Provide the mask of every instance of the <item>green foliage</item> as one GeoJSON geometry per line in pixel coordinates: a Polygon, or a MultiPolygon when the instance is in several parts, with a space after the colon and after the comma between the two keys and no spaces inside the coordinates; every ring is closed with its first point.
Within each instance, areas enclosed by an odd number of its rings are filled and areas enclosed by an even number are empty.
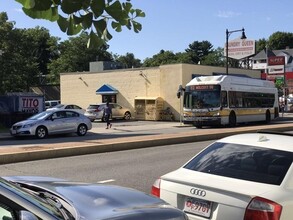
{"type": "Polygon", "coordinates": [[[88,47],[98,47],[106,44],[112,37],[108,29],[108,23],[110,23],[112,28],[113,29],[118,32],[122,32],[122,27],[127,27],[130,31],[133,27],[134,33],[139,33],[142,29],[142,25],[136,21],[136,19],[145,17],[145,14],[142,10],[133,8],[130,0],[126,0],[126,2],[121,3],[120,1],[106,0],[74,0],[76,1],[68,0],[14,0],[22,4],[24,13],[30,17],[36,19],[45,19],[50,21],[57,22],[61,30],[70,36],[78,34],[83,30],[92,32],[89,36],[88,47]]]}
{"type": "Polygon", "coordinates": [[[201,63],[202,65],[217,66],[224,66],[225,64],[225,60],[223,59],[223,55],[224,51],[222,47],[221,49],[220,47],[216,49],[204,56],[203,55],[201,63]]]}
{"type": "Polygon", "coordinates": [[[49,68],[50,72],[49,77],[50,83],[59,83],[59,79],[60,73],[71,72],[78,72],[89,71],[89,63],[97,60],[102,61],[112,61],[113,59],[112,55],[105,50],[109,49],[105,46],[93,48],[87,48],[88,33],[84,32],[77,37],[73,37],[65,41],[60,43],[58,48],[59,54],[59,58],[55,59],[49,64],[49,68]]]}
{"type": "Polygon", "coordinates": [[[9,22],[6,13],[0,13],[0,47],[4,52],[2,56],[0,56],[0,82],[2,83],[0,87],[0,94],[4,94],[8,92],[19,92],[28,91],[29,87],[37,85],[40,83],[40,76],[48,73],[47,65],[56,55],[57,44],[58,38],[51,37],[48,30],[37,27],[33,29],[20,29],[14,28],[14,22],[9,22]]]}
{"type": "Polygon", "coordinates": [[[204,56],[207,56],[208,54],[213,52],[213,46],[209,41],[205,41],[199,42],[200,41],[195,41],[191,44],[189,44],[189,48],[185,50],[188,53],[190,53],[192,61],[195,64],[197,64],[201,62],[204,56]]]}
{"type": "Polygon", "coordinates": [[[276,50],[285,49],[286,47],[293,48],[293,33],[283,32],[275,32],[269,37],[268,41],[268,45],[271,50],[276,50]]]}
{"type": "Polygon", "coordinates": [[[266,49],[268,42],[267,44],[267,39],[266,41],[263,37],[261,40],[260,38],[257,42],[256,40],[256,54],[265,49],[266,49]]]}
{"type": "Polygon", "coordinates": [[[136,59],[133,53],[126,53],[126,55],[117,56],[115,60],[123,64],[124,68],[137,68],[142,66],[140,59],[136,59]]]}
{"type": "Polygon", "coordinates": [[[162,50],[151,58],[148,58],[144,60],[143,66],[149,67],[162,65],[167,64],[183,63],[192,64],[197,64],[217,66],[224,66],[223,55],[223,49],[219,48],[216,50],[212,50],[213,46],[210,42],[206,41],[200,42],[196,41],[189,45],[189,49],[188,47],[185,51],[187,52],[180,52],[175,54],[170,51],[166,51],[162,50]]]}
{"type": "Polygon", "coordinates": [[[143,66],[148,67],[158,66],[166,64],[169,64],[178,63],[176,55],[172,52],[170,51],[166,51],[162,50],[157,54],[152,57],[153,58],[148,58],[144,60],[144,62],[143,66]]]}

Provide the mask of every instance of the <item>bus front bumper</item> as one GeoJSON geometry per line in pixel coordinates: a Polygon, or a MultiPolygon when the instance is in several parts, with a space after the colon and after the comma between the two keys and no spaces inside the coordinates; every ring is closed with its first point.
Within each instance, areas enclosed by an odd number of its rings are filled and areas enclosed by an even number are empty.
{"type": "Polygon", "coordinates": [[[183,122],[185,124],[193,124],[195,126],[216,126],[221,125],[221,117],[184,117],[183,122]]]}

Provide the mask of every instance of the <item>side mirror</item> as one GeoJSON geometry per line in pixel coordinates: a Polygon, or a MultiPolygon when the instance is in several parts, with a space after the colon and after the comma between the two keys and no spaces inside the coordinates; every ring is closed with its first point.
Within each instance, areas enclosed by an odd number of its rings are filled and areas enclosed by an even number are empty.
{"type": "Polygon", "coordinates": [[[28,211],[22,210],[20,212],[20,220],[38,220],[38,218],[32,213],[28,211]]]}

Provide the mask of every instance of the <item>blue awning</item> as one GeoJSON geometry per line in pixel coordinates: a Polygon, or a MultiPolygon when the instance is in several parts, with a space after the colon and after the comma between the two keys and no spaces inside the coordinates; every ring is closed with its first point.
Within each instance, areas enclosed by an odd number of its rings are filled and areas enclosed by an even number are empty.
{"type": "Polygon", "coordinates": [[[108,95],[117,94],[118,92],[118,90],[113,87],[112,86],[108,84],[105,84],[102,86],[97,90],[96,89],[96,94],[101,95],[108,95]]]}

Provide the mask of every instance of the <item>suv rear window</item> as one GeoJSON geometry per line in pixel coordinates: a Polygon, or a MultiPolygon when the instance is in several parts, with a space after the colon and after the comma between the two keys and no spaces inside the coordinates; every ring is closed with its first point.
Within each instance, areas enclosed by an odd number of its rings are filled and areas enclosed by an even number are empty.
{"type": "Polygon", "coordinates": [[[99,107],[99,105],[92,105],[88,106],[88,109],[98,109],[99,107]]]}
{"type": "Polygon", "coordinates": [[[291,152],[277,150],[244,145],[216,142],[207,148],[185,165],[184,168],[196,171],[227,177],[275,185],[280,185],[284,178],[293,160],[293,153],[291,152]]]}

